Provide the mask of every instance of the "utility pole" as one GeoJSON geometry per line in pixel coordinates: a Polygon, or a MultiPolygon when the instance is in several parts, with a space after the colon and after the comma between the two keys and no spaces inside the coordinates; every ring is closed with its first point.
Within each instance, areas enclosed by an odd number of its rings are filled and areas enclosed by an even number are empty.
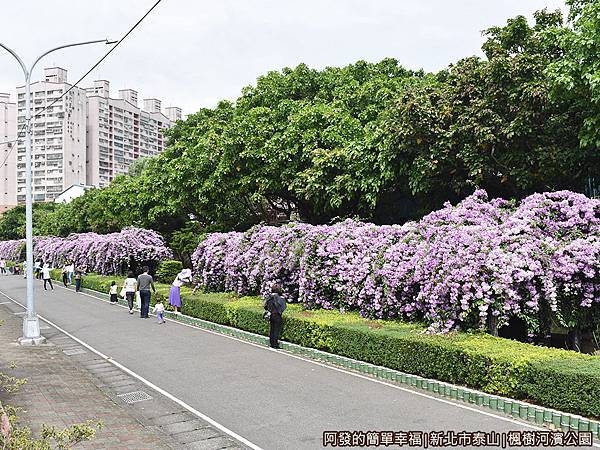
{"type": "Polygon", "coordinates": [[[39,320],[35,310],[34,293],[33,265],[32,201],[32,162],[31,137],[32,127],[31,120],[32,118],[30,100],[30,93],[31,75],[35,66],[42,58],[50,53],[65,48],[98,43],[113,44],[107,39],[104,39],[63,45],[49,50],[40,55],[28,69],[21,58],[11,49],[0,42],[0,46],[9,52],[18,62],[24,74],[26,91],[25,94],[25,135],[26,157],[26,258],[27,298],[27,312],[23,322],[23,335],[18,341],[23,345],[37,345],[43,343],[45,339],[40,332],[39,320]]]}

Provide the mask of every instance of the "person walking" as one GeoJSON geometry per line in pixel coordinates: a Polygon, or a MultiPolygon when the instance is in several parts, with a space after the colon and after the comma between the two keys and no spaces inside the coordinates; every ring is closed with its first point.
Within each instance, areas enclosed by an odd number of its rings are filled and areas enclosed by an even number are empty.
{"type": "Polygon", "coordinates": [[[0,259],[0,273],[4,275],[6,274],[6,261],[4,259],[0,259]]]}
{"type": "Polygon", "coordinates": [[[85,273],[83,269],[79,268],[75,268],[75,276],[74,274],[75,280],[75,289],[76,293],[81,291],[82,277],[85,273]]]}
{"type": "Polygon", "coordinates": [[[151,293],[150,288],[156,295],[156,290],[154,285],[153,278],[149,273],[149,267],[144,265],[142,274],[138,276],[137,283],[137,287],[140,294],[141,305],[140,312],[140,318],[148,318],[150,302],[151,298],[151,293]]]}
{"type": "Polygon", "coordinates": [[[62,270],[61,274],[62,276],[62,281],[65,287],[69,286],[68,285],[68,273],[67,264],[64,264],[62,270]]]}
{"type": "Polygon", "coordinates": [[[162,302],[162,300],[158,299],[160,300],[157,300],[155,305],[153,309],[153,313],[156,313],[157,319],[159,324],[163,324],[165,323],[164,314],[164,310],[165,312],[164,306],[162,302]]]}
{"type": "Polygon", "coordinates": [[[183,269],[176,277],[171,287],[169,295],[169,299],[168,304],[174,307],[176,315],[178,314],[181,307],[181,302],[180,289],[183,284],[191,282],[191,277],[192,273],[190,269],[183,269]]]}
{"type": "Polygon", "coordinates": [[[43,279],[42,274],[42,264],[38,259],[34,264],[34,275],[35,279],[43,279]]]}
{"type": "Polygon", "coordinates": [[[47,290],[47,283],[49,283],[51,290],[54,290],[50,273],[50,268],[48,264],[44,263],[42,268],[41,269],[41,273],[44,284],[44,290],[47,290]]]}
{"type": "Polygon", "coordinates": [[[270,328],[269,332],[270,346],[272,348],[280,349],[278,341],[281,334],[282,324],[282,315],[286,308],[286,300],[281,296],[282,292],[281,285],[276,283],[271,289],[271,293],[266,298],[264,304],[264,308],[268,313],[270,328]]]}
{"type": "Polygon", "coordinates": [[[133,314],[133,310],[135,294],[137,289],[137,281],[133,272],[132,271],[128,271],[127,277],[122,287],[122,291],[126,295],[124,295],[128,303],[129,309],[129,314],[133,314]]]}
{"type": "Polygon", "coordinates": [[[68,285],[72,284],[73,277],[75,270],[74,262],[73,261],[69,261],[71,262],[66,266],[67,272],[68,285]]]}
{"type": "Polygon", "coordinates": [[[115,281],[112,281],[109,292],[110,296],[110,302],[114,304],[117,303],[118,299],[117,292],[117,286],[115,281]]]}

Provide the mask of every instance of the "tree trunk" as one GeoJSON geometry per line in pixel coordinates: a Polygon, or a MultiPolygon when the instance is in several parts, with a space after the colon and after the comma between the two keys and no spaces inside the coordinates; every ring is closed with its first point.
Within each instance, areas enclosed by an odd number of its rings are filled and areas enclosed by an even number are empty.
{"type": "Polygon", "coordinates": [[[567,335],[567,347],[571,350],[581,352],[582,344],[582,334],[581,329],[576,328],[569,331],[567,335]]]}
{"type": "Polygon", "coordinates": [[[490,313],[489,315],[488,313],[488,319],[489,333],[493,336],[497,337],[498,335],[498,317],[490,313]]]}

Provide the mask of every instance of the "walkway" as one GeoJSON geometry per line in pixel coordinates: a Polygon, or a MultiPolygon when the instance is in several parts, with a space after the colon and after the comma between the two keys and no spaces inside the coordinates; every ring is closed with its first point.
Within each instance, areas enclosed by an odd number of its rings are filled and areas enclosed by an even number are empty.
{"type": "MultiPolygon", "coordinates": [[[[121,307],[59,287],[54,291],[44,291],[36,284],[37,311],[40,315],[154,385],[162,389],[187,406],[211,419],[234,434],[247,440],[249,447],[266,449],[322,449],[323,432],[329,430],[398,431],[418,430],[423,432],[446,430],[488,431],[533,430],[529,425],[483,411],[474,411],[461,405],[425,396],[286,354],[173,322],[159,326],[154,318],[140,319],[138,314],[130,315],[121,307]]],[[[25,305],[25,281],[19,276],[0,277],[0,302],[12,299],[25,305]]]]}
{"type": "MultiPolygon", "coordinates": [[[[0,318],[3,322],[0,328],[0,366],[5,373],[28,380],[15,394],[0,393],[0,400],[5,404],[17,406],[22,410],[18,413],[21,424],[30,428],[35,436],[39,436],[42,424],[61,429],[90,420],[102,422],[102,428],[91,441],[84,441],[78,448],[149,449],[174,449],[176,442],[171,443],[159,433],[141,424],[134,414],[112,400],[103,390],[103,383],[80,366],[81,361],[72,359],[61,350],[69,352],[69,342],[50,329],[42,330],[47,334],[55,335],[48,344],[36,347],[24,347],[14,343],[22,333],[22,315],[12,315],[10,305],[1,305],[0,310],[0,318]],[[9,362],[14,363],[14,369],[6,368],[9,362]]],[[[86,360],[90,360],[90,355],[86,354],[86,360]]]]}

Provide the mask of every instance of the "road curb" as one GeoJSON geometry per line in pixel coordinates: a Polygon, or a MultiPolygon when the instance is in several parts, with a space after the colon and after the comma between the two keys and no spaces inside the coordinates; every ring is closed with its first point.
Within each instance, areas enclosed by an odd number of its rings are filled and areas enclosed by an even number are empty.
{"type": "MultiPolygon", "coordinates": [[[[301,346],[296,344],[280,341],[281,348],[286,351],[307,358],[351,370],[388,382],[405,385],[424,392],[486,409],[541,426],[546,426],[566,432],[570,431],[591,432],[595,438],[600,439],[600,422],[577,415],[563,412],[513,399],[507,398],[460,386],[399,371],[311,348],[301,346]]],[[[165,316],[172,320],[267,347],[269,343],[268,337],[206,320],[166,311],[165,316]]],[[[82,291],[104,301],[109,302],[109,295],[104,293],[82,287],[82,291]]],[[[118,303],[127,307],[127,302],[119,297],[118,303]]]]}

